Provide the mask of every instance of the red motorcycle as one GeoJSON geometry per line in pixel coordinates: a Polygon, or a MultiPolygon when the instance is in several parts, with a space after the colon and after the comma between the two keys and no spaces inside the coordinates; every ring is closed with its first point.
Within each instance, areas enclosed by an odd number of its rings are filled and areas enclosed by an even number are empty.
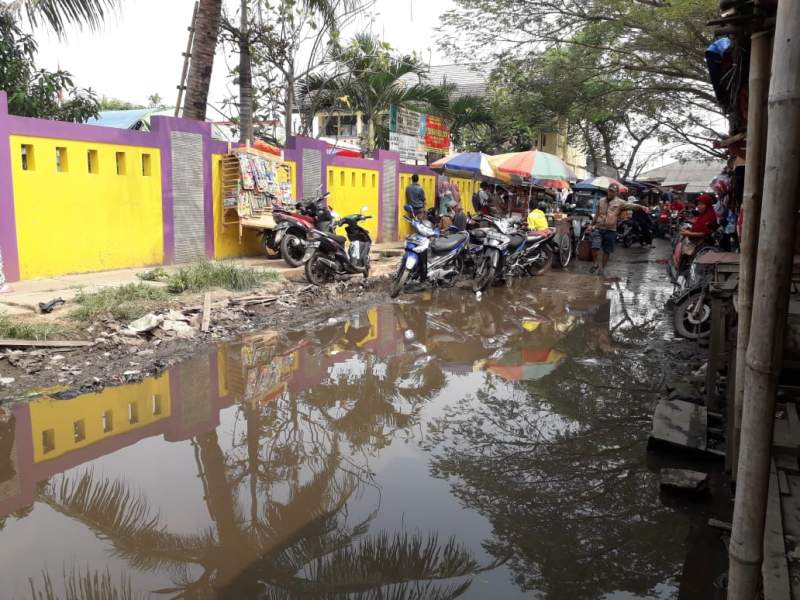
{"type": "Polygon", "coordinates": [[[315,229],[326,232],[332,232],[333,215],[326,203],[331,193],[326,193],[311,201],[301,201],[296,204],[296,210],[276,209],[272,212],[277,225],[271,233],[271,247],[279,250],[282,258],[290,267],[298,267],[304,265],[308,237],[309,233],[315,229]]]}

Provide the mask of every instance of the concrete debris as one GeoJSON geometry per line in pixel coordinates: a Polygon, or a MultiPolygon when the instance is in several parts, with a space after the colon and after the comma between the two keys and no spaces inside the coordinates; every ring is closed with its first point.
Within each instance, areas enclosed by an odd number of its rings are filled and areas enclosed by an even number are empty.
{"type": "Polygon", "coordinates": [[[15,382],[15,378],[9,377],[3,377],[1,378],[0,379],[0,385],[4,386],[8,386],[14,383],[15,382]]]}
{"type": "Polygon", "coordinates": [[[127,328],[121,331],[122,335],[135,336],[152,331],[163,322],[164,317],[150,313],[136,320],[129,324],[127,328]]]}
{"type": "Polygon", "coordinates": [[[170,331],[175,333],[178,338],[185,339],[195,337],[197,331],[190,325],[183,321],[166,320],[160,325],[164,331],[170,331]]]}
{"type": "Polygon", "coordinates": [[[673,488],[693,492],[704,492],[707,488],[708,474],[701,472],[684,469],[669,468],[665,468],[660,470],[660,483],[662,487],[673,488]]]}

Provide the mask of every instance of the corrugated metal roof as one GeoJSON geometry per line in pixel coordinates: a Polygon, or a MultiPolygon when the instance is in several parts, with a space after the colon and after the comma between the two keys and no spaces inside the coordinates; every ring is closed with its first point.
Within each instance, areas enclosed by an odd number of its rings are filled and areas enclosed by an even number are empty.
{"type": "Polygon", "coordinates": [[[725,161],[709,160],[687,160],[679,161],[642,173],[636,180],[643,181],[654,181],[663,186],[668,186],[680,184],[687,184],[686,193],[700,193],[708,190],[713,179],[722,172],[726,165],[725,161]]]}
{"type": "MultiPolygon", "coordinates": [[[[446,65],[430,66],[428,71],[422,78],[424,82],[434,85],[440,85],[446,82],[455,85],[454,97],[459,97],[467,95],[484,96],[488,82],[488,76],[479,70],[476,66],[467,64],[452,64],[446,65]]],[[[412,85],[418,82],[419,78],[412,73],[401,78],[404,83],[412,85]]]]}
{"type": "Polygon", "coordinates": [[[87,124],[123,129],[140,129],[142,124],[148,124],[150,115],[157,111],[154,109],[133,109],[129,110],[117,110],[101,111],[97,118],[88,119],[87,124]]]}

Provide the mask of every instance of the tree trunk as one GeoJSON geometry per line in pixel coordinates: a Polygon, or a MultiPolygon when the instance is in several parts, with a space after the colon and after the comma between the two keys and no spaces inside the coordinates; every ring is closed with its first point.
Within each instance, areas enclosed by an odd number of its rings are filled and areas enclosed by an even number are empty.
{"type": "Polygon", "coordinates": [[[294,111],[295,87],[294,64],[290,62],[289,66],[286,84],[287,86],[285,108],[285,124],[284,122],[286,141],[293,135],[293,130],[292,115],[294,111]]]}
{"type": "Polygon", "coordinates": [[[240,100],[239,104],[240,122],[240,142],[244,144],[248,143],[252,144],[254,140],[253,103],[252,70],[248,21],[248,0],[241,0],[241,13],[239,39],[239,82],[240,100]]]}
{"type": "Polygon", "coordinates": [[[222,6],[222,0],[200,0],[197,19],[195,25],[195,33],[183,109],[184,118],[199,120],[205,120],[210,85],[215,53],[221,20],[222,6]]]}
{"type": "Polygon", "coordinates": [[[754,600],[761,582],[765,522],[778,375],[781,369],[783,343],[788,307],[800,189],[800,171],[797,167],[800,156],[800,38],[795,33],[800,30],[800,3],[795,0],[780,0],[777,14],[769,98],[768,129],[762,206],[751,321],[759,326],[750,331],[747,352],[737,487],[729,552],[730,561],[728,600],[754,600]]]}

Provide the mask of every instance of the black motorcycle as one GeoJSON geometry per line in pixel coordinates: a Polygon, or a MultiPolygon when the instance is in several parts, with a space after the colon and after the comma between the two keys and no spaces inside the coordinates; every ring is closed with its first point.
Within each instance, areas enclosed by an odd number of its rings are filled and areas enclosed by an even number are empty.
{"type": "Polygon", "coordinates": [[[650,246],[653,242],[655,227],[651,216],[643,211],[634,211],[632,218],[620,222],[618,226],[618,240],[627,248],[637,243],[643,246],[650,246]]]}
{"type": "Polygon", "coordinates": [[[370,266],[369,254],[372,242],[370,234],[360,223],[373,217],[359,214],[345,216],[335,223],[332,232],[314,230],[307,245],[305,260],[305,275],[310,284],[319,285],[332,281],[338,276],[362,274],[365,280],[369,276],[370,266]],[[340,226],[345,226],[346,237],[335,234],[335,229],[340,226]]]}

